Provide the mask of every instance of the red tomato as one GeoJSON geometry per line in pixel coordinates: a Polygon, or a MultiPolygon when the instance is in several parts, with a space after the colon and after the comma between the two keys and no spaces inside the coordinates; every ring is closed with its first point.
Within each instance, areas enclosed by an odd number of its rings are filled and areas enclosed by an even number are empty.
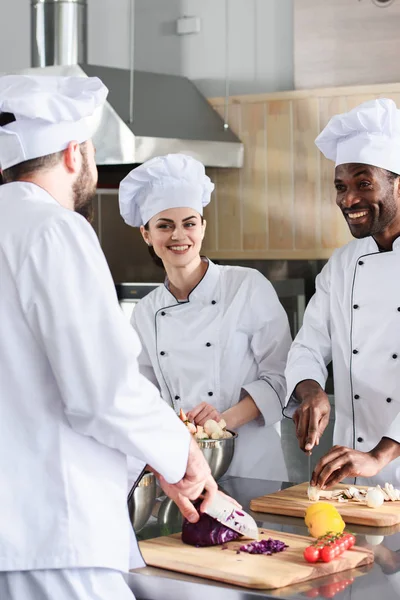
{"type": "Polygon", "coordinates": [[[329,545],[324,547],[321,551],[321,559],[325,562],[330,562],[334,559],[336,555],[336,551],[335,547],[332,546],[334,545],[329,545]]]}
{"type": "Polygon", "coordinates": [[[310,563],[314,563],[318,561],[320,554],[320,552],[318,548],[314,546],[310,546],[306,548],[305,549],[303,555],[306,561],[310,563]]]}
{"type": "Polygon", "coordinates": [[[349,533],[350,534],[347,534],[348,541],[349,547],[349,549],[353,547],[355,545],[356,539],[354,535],[349,533]]]}

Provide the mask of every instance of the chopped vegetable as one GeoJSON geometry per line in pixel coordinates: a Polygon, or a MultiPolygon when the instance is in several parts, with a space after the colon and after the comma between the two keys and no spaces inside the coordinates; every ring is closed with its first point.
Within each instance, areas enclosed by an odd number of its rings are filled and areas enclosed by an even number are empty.
{"type": "Polygon", "coordinates": [[[384,488],[382,488],[378,485],[373,488],[357,488],[353,486],[337,490],[321,490],[316,486],[309,486],[307,492],[308,499],[313,502],[323,499],[341,502],[358,502],[367,505],[372,508],[378,508],[382,504],[377,504],[374,499],[368,503],[368,497],[378,498],[378,494],[374,494],[377,492],[381,494],[384,501],[400,501],[400,490],[395,488],[392,484],[386,482],[384,488]]]}
{"type": "Polygon", "coordinates": [[[368,491],[366,495],[367,506],[371,508],[377,508],[383,505],[384,503],[384,497],[381,490],[377,488],[375,488],[368,491]]]}
{"type": "Polygon", "coordinates": [[[180,420],[185,424],[189,431],[194,437],[197,440],[205,440],[210,439],[214,440],[227,439],[233,437],[231,432],[226,430],[226,422],[222,419],[218,422],[211,419],[205,422],[204,426],[196,425],[188,420],[186,413],[180,408],[179,416],[180,420]]]}
{"type": "MultiPolygon", "coordinates": [[[[199,547],[204,547],[217,545],[232,541],[238,538],[240,534],[223,525],[205,513],[200,513],[200,520],[196,523],[191,523],[185,519],[183,523],[182,532],[182,541],[187,544],[199,547]]],[[[198,509],[198,504],[194,506],[198,509]]]]}
{"type": "Polygon", "coordinates": [[[272,554],[284,551],[288,546],[282,541],[270,538],[258,541],[254,541],[248,544],[240,546],[240,551],[246,552],[252,554],[259,554],[272,555],[272,554]]]}

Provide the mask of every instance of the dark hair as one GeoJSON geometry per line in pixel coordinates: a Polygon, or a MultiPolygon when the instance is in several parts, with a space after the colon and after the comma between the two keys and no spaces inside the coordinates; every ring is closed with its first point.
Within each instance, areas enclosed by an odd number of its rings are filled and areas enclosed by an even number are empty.
{"type": "Polygon", "coordinates": [[[396,178],[400,177],[400,174],[398,174],[388,170],[385,170],[387,174],[388,180],[391,182],[395,180],[396,178]]]}
{"type": "MultiPolygon", "coordinates": [[[[149,245],[148,248],[149,253],[154,263],[159,267],[164,269],[164,266],[162,261],[160,257],[156,254],[154,249],[153,246],[149,245]]],[[[148,222],[144,225],[144,229],[149,232],[149,222],[148,222]]],[[[203,224],[204,220],[204,216],[200,215],[201,219],[201,224],[203,224]]]]}
{"type": "MultiPolygon", "coordinates": [[[[25,161],[11,167],[2,171],[2,179],[3,183],[8,183],[18,181],[31,174],[37,171],[51,168],[58,164],[62,158],[63,152],[61,151],[37,158],[25,161]]],[[[15,116],[11,113],[4,112],[0,114],[0,128],[15,121],[15,116]]]]}

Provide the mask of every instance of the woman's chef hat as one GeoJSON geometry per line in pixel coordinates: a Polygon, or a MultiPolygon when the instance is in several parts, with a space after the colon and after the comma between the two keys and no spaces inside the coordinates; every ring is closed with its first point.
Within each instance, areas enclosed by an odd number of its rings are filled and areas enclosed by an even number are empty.
{"type": "Polygon", "coordinates": [[[0,128],[0,168],[4,170],[22,162],[64,150],[72,140],[82,144],[92,136],[89,119],[106,98],[109,91],[98,78],[11,75],[0,77],[0,113],[12,113],[16,120],[0,128]]]}
{"type": "Polygon", "coordinates": [[[203,164],[190,156],[182,154],[167,154],[169,155],[154,158],[133,169],[121,182],[119,192],[120,213],[127,224],[136,227],[144,225],[155,215],[169,208],[189,207],[203,215],[203,207],[210,203],[210,198],[214,185],[206,174],[203,164]]]}
{"type": "Polygon", "coordinates": [[[316,145],[328,159],[335,161],[336,166],[347,163],[362,163],[382,168],[400,175],[400,112],[392,99],[379,98],[375,100],[367,101],[350,111],[333,117],[325,128],[315,140],[316,145]]]}

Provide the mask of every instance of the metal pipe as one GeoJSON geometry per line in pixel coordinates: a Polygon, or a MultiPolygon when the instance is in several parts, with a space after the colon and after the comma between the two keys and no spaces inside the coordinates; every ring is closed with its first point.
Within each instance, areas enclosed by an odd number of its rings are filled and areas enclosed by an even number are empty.
{"type": "Polygon", "coordinates": [[[134,31],[135,9],[135,0],[130,0],[130,30],[129,45],[130,59],[129,63],[130,67],[130,82],[129,105],[129,124],[133,124],[134,110],[134,47],[134,31]]]}
{"type": "Polygon", "coordinates": [[[87,0],[31,0],[31,61],[32,67],[42,67],[58,65],[71,65],[81,63],[87,63],[87,0]]]}

